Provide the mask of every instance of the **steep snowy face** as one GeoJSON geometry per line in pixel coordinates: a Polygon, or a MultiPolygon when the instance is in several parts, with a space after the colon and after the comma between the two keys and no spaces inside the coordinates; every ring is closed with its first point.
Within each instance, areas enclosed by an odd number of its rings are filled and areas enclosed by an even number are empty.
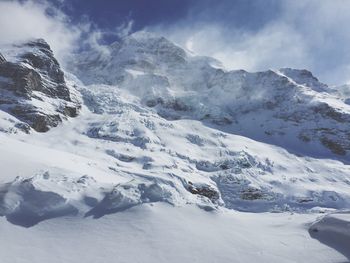
{"type": "Polygon", "coordinates": [[[0,58],[0,91],[1,97],[0,104],[0,108],[6,112],[14,116],[20,120],[15,126],[24,129],[28,132],[30,127],[39,132],[45,132],[51,127],[57,126],[61,122],[63,118],[76,116],[80,107],[78,102],[65,80],[64,75],[48,44],[42,38],[24,43],[5,47],[0,58]]]}
{"type": "Polygon", "coordinates": [[[296,83],[300,85],[303,85],[311,88],[315,90],[320,92],[324,91],[326,92],[328,87],[327,85],[320,82],[319,81],[310,71],[305,70],[301,70],[289,68],[283,68],[278,71],[280,72],[290,79],[296,83]]]}
{"type": "Polygon", "coordinates": [[[210,66],[210,64],[220,63],[213,59],[205,57],[194,57],[189,55],[182,49],[163,37],[157,37],[151,34],[139,32],[125,38],[101,50],[95,51],[90,51],[74,57],[69,69],[81,80],[86,84],[96,84],[119,85],[136,95],[143,97],[147,100],[162,98],[165,100],[171,99],[173,92],[179,92],[208,85],[206,75],[213,75],[217,70],[210,66]]]}
{"type": "Polygon", "coordinates": [[[282,146],[293,152],[319,157],[340,158],[345,161],[349,161],[348,152],[350,148],[349,132],[350,110],[349,103],[324,84],[319,82],[309,71],[285,68],[280,70],[251,73],[242,70],[236,71],[226,71],[219,67],[220,63],[211,58],[194,56],[162,37],[157,37],[149,33],[139,32],[125,38],[107,47],[102,51],[90,51],[79,56],[72,61],[70,69],[86,84],[101,84],[115,85],[139,97],[144,105],[154,109],[159,115],[168,120],[181,119],[194,119],[227,132],[248,136],[253,139],[282,146]]]}

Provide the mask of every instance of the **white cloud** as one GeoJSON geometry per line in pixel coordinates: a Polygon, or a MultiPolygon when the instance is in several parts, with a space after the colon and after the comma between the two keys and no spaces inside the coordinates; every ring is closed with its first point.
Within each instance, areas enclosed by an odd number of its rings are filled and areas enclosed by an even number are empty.
{"type": "MultiPolygon", "coordinates": [[[[282,10],[279,15],[256,31],[246,31],[231,24],[225,26],[213,23],[211,11],[204,15],[200,16],[201,21],[190,11],[191,16],[173,24],[160,25],[147,28],[147,30],[154,31],[163,35],[198,54],[212,56],[220,60],[230,69],[244,69],[252,71],[264,70],[271,68],[289,67],[310,69],[323,81],[332,84],[340,84],[350,81],[350,0],[284,0],[282,4],[282,10]],[[204,22],[203,17],[207,18],[204,22]]],[[[30,38],[44,38],[51,46],[59,60],[63,61],[64,56],[68,54],[73,50],[82,46],[89,46],[95,48],[103,48],[100,43],[102,38],[106,35],[122,37],[130,33],[133,27],[133,21],[129,20],[111,31],[100,30],[87,19],[77,25],[71,25],[67,16],[58,10],[53,8],[43,0],[30,0],[23,3],[16,1],[0,1],[0,44],[9,43],[30,38]],[[51,11],[49,16],[47,12],[49,7],[51,11]]]]}
{"type": "Polygon", "coordinates": [[[55,53],[60,58],[64,58],[62,57],[74,48],[74,44],[79,38],[81,33],[79,27],[68,26],[68,18],[63,14],[57,10],[53,10],[54,14],[48,15],[46,11],[49,6],[44,3],[40,3],[32,1],[27,1],[23,3],[20,3],[16,1],[1,1],[0,6],[1,13],[0,20],[0,44],[6,44],[25,40],[31,38],[43,38],[48,42],[55,53]]]}
{"type": "Polygon", "coordinates": [[[124,37],[128,35],[132,32],[133,24],[134,26],[134,22],[133,20],[129,20],[123,23],[119,26],[117,27],[115,31],[118,37],[124,37]]]}
{"type": "MultiPolygon", "coordinates": [[[[102,30],[89,21],[88,17],[84,17],[79,24],[72,24],[67,16],[59,10],[51,5],[45,0],[29,0],[24,2],[14,1],[0,1],[0,8],[1,12],[0,19],[0,45],[23,41],[33,38],[43,38],[48,42],[59,61],[64,65],[65,57],[70,55],[74,51],[80,48],[91,48],[98,49],[102,51],[107,51],[106,47],[101,45],[101,41],[105,35],[122,37],[131,33],[133,25],[133,21],[129,20],[112,30],[102,30]]],[[[62,4],[65,0],[61,0],[62,4]]]]}
{"type": "Polygon", "coordinates": [[[209,9],[206,21],[197,21],[192,16],[172,25],[159,25],[147,29],[157,32],[166,36],[172,40],[198,54],[212,56],[222,61],[227,68],[234,69],[244,69],[252,71],[265,70],[269,68],[277,69],[283,67],[306,68],[314,72],[321,80],[331,84],[341,84],[350,80],[350,0],[304,0],[285,0],[283,4],[281,14],[274,20],[269,22],[256,31],[246,31],[234,26],[228,27],[221,24],[213,24],[209,9]]]}
{"type": "Polygon", "coordinates": [[[172,33],[168,36],[179,44],[196,53],[203,55],[210,55],[222,61],[226,67],[232,69],[265,70],[267,65],[272,68],[280,65],[287,66],[294,59],[293,66],[298,67],[302,66],[301,60],[305,63],[306,53],[306,47],[304,46],[300,35],[284,25],[277,25],[266,28],[254,34],[250,34],[246,32],[241,32],[237,30],[231,30],[229,35],[218,26],[210,25],[205,26],[187,31],[182,30],[166,31],[172,33]],[[277,52],[278,56],[275,55],[277,52]]]}

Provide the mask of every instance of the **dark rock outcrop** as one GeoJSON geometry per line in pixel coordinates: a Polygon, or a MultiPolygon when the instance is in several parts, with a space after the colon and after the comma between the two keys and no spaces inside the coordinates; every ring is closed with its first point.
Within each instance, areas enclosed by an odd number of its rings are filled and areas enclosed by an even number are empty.
{"type": "Polygon", "coordinates": [[[187,186],[186,187],[189,192],[193,194],[203,196],[207,198],[213,202],[214,203],[215,203],[219,200],[220,196],[220,194],[215,189],[208,185],[204,185],[194,184],[192,182],[188,182],[187,186]]]}
{"type": "Polygon", "coordinates": [[[51,128],[56,126],[66,117],[73,117],[77,116],[80,106],[79,102],[72,96],[70,89],[66,83],[63,72],[50,47],[44,40],[38,39],[24,44],[12,46],[16,53],[16,57],[11,60],[7,60],[0,54],[0,93],[1,97],[0,104],[0,109],[8,112],[23,122],[28,124],[35,130],[39,132],[45,132],[51,128]]]}

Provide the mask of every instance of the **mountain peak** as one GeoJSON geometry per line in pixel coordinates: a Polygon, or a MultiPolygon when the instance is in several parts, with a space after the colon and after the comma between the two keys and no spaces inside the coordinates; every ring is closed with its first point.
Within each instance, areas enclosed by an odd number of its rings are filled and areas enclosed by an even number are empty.
{"type": "Polygon", "coordinates": [[[51,50],[51,48],[49,44],[47,43],[45,39],[41,38],[35,38],[31,39],[27,41],[22,44],[24,46],[34,47],[43,48],[49,50],[51,50]]]}
{"type": "Polygon", "coordinates": [[[132,38],[136,40],[142,41],[149,40],[162,39],[166,39],[166,38],[157,34],[151,32],[145,31],[137,31],[125,37],[128,38],[132,38]]]}
{"type": "Polygon", "coordinates": [[[282,68],[281,68],[279,71],[280,72],[287,77],[290,78],[295,82],[300,85],[303,85],[308,86],[313,89],[317,91],[324,91],[326,90],[328,86],[326,84],[322,83],[309,71],[305,69],[282,68]]]}
{"type": "Polygon", "coordinates": [[[149,52],[159,53],[163,52],[168,53],[176,53],[182,56],[186,56],[186,51],[179,46],[174,43],[163,36],[145,31],[139,31],[123,38],[121,42],[129,49],[135,47],[138,49],[149,52]]]}

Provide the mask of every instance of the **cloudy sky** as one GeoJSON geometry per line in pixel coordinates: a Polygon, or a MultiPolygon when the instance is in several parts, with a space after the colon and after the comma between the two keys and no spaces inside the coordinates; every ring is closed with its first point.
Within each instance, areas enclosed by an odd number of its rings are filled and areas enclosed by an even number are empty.
{"type": "Polygon", "coordinates": [[[0,44],[20,40],[31,37],[43,37],[49,42],[57,55],[63,60],[65,55],[80,48],[95,47],[109,43],[138,30],[147,30],[161,34],[197,54],[212,56],[219,59],[229,69],[243,69],[255,71],[285,67],[304,68],[311,70],[321,80],[329,84],[340,84],[350,82],[350,0],[126,0],[0,0],[0,44]]]}

